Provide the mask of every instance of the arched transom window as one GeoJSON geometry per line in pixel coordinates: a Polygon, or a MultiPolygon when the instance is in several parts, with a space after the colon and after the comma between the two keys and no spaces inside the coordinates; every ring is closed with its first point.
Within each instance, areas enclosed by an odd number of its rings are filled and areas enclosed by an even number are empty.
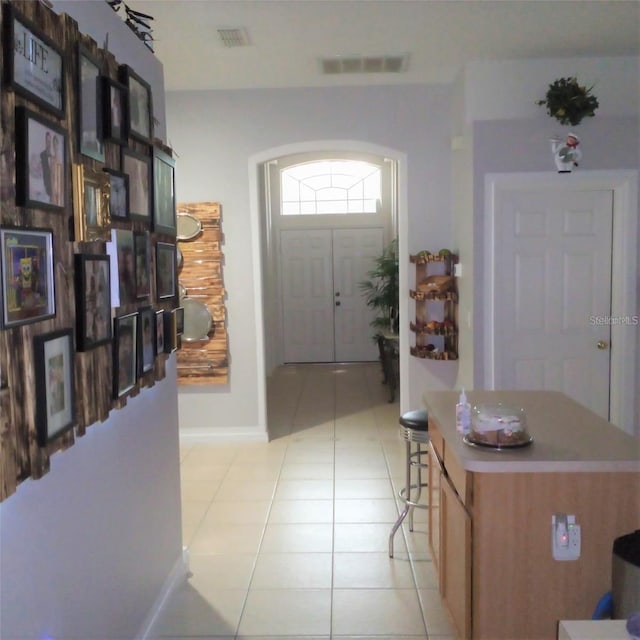
{"type": "Polygon", "coordinates": [[[381,169],[377,165],[362,161],[335,159],[301,163],[281,170],[281,215],[345,214],[376,213],[381,196],[381,169]]]}

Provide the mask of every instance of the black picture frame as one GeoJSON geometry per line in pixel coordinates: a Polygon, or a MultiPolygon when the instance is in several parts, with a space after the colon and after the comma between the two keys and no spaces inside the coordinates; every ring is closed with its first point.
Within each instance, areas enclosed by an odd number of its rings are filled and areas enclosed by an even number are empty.
{"type": "Polygon", "coordinates": [[[155,311],[155,321],[156,327],[155,331],[156,347],[156,355],[164,353],[165,349],[164,340],[164,310],[160,309],[155,311]]]}
{"type": "Polygon", "coordinates": [[[53,232],[48,229],[31,229],[2,227],[0,231],[0,273],[2,277],[2,325],[4,329],[56,317],[53,242],[53,232]]]}
{"type": "Polygon", "coordinates": [[[67,148],[67,133],[63,128],[26,107],[17,107],[15,112],[16,120],[16,205],[64,212],[67,202],[66,184],[67,148]]]}
{"type": "Polygon", "coordinates": [[[121,155],[121,171],[129,177],[129,215],[131,219],[140,220],[150,225],[151,219],[151,195],[150,191],[151,179],[151,160],[149,156],[124,148],[123,147],[121,155]]]}
{"type": "Polygon", "coordinates": [[[134,389],[138,378],[138,350],[137,346],[138,338],[138,322],[139,316],[138,311],[114,317],[113,364],[113,395],[116,399],[124,397],[134,389]]]}
{"type": "Polygon", "coordinates": [[[125,119],[127,135],[147,143],[151,142],[153,134],[153,116],[152,93],[150,85],[128,65],[119,65],[119,76],[121,83],[127,87],[127,96],[125,112],[125,119]]]}
{"type": "Polygon", "coordinates": [[[122,172],[107,167],[102,170],[109,175],[110,192],[109,205],[109,212],[111,220],[129,220],[129,176],[122,172]]]}
{"type": "Polygon", "coordinates": [[[153,152],[153,230],[158,233],[162,233],[176,237],[177,229],[176,196],[175,187],[175,168],[176,164],[174,158],[155,146],[153,152]]]}
{"type": "Polygon", "coordinates": [[[185,322],[185,311],[184,307],[178,307],[173,309],[176,319],[176,331],[177,335],[181,336],[184,332],[185,322]]]}
{"type": "Polygon", "coordinates": [[[100,162],[105,162],[105,151],[102,136],[102,66],[96,57],[91,54],[88,49],[79,43],[77,49],[77,123],[77,146],[79,153],[100,162]]]}
{"type": "Polygon", "coordinates": [[[120,145],[127,145],[126,113],[125,112],[127,105],[127,87],[123,84],[104,75],[101,79],[102,92],[101,96],[102,118],[102,134],[103,140],[113,142],[120,145]]]}
{"type": "Polygon", "coordinates": [[[112,239],[115,235],[115,241],[116,245],[115,249],[117,269],[118,293],[118,302],[117,306],[122,306],[136,301],[135,259],[134,236],[133,230],[127,229],[112,229],[112,239]]]}
{"type": "Polygon", "coordinates": [[[168,354],[172,353],[178,350],[177,316],[172,312],[174,310],[164,310],[164,352],[168,354]]]}
{"type": "Polygon", "coordinates": [[[138,375],[141,376],[146,373],[153,370],[156,354],[156,312],[150,307],[139,309],[138,336],[138,375]]]}
{"type": "Polygon", "coordinates": [[[149,232],[142,231],[140,232],[134,232],[135,277],[136,295],[137,299],[149,297],[151,293],[151,244],[149,232]]]}
{"type": "Polygon", "coordinates": [[[34,336],[33,343],[36,405],[35,409],[37,441],[40,447],[44,447],[57,438],[74,427],[76,423],[74,363],[75,355],[73,333],[73,329],[67,328],[48,333],[34,336]]]}
{"type": "Polygon", "coordinates": [[[5,81],[13,90],[61,119],[65,114],[65,84],[64,80],[66,67],[62,49],[33,23],[24,16],[9,3],[3,3],[5,74],[5,81]]]}
{"type": "Polygon", "coordinates": [[[100,254],[75,254],[76,300],[77,333],[76,340],[78,351],[87,351],[112,341],[112,335],[110,273],[110,260],[108,255],[100,254]]]}
{"type": "Polygon", "coordinates": [[[174,297],[176,293],[176,262],[175,245],[163,242],[157,242],[156,247],[156,291],[158,300],[170,298],[174,297]]]}

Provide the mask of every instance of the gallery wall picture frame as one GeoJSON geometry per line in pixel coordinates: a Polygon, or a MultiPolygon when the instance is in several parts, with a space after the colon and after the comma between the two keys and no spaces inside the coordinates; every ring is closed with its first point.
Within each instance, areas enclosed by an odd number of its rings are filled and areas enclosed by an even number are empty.
{"type": "Polygon", "coordinates": [[[2,3],[4,31],[3,35],[5,64],[5,82],[21,95],[60,118],[65,115],[65,105],[64,78],[66,67],[62,49],[33,23],[13,7],[11,3],[2,3]]]}
{"type": "Polygon", "coordinates": [[[127,144],[126,116],[125,111],[127,107],[127,88],[124,84],[104,75],[101,79],[102,93],[101,91],[102,123],[102,132],[103,140],[113,142],[117,144],[123,145],[127,144]]]}
{"type": "Polygon", "coordinates": [[[81,43],[77,45],[77,86],[76,90],[77,100],[77,138],[78,150],[81,154],[101,162],[105,162],[105,152],[102,137],[102,85],[101,81],[102,73],[101,65],[97,58],[90,53],[81,43]]]}
{"type": "Polygon", "coordinates": [[[38,445],[43,448],[76,425],[74,364],[75,354],[73,329],[67,328],[48,333],[34,336],[33,341],[36,409],[36,428],[38,445]]]}
{"type": "Polygon", "coordinates": [[[174,310],[164,310],[164,352],[168,354],[172,353],[178,350],[177,316],[172,312],[174,310]]]}
{"type": "Polygon", "coordinates": [[[108,255],[100,254],[75,254],[76,300],[77,334],[76,341],[78,351],[87,351],[112,341],[112,332],[110,282],[110,260],[108,255]]]}
{"type": "Polygon", "coordinates": [[[67,197],[66,193],[67,135],[66,131],[55,123],[24,107],[16,107],[16,204],[20,206],[53,210],[61,212],[65,209],[67,197]]]}
{"type": "Polygon", "coordinates": [[[110,190],[109,205],[109,213],[112,220],[129,220],[129,178],[127,174],[110,168],[103,168],[103,170],[109,177],[110,190]]]}
{"type": "Polygon", "coordinates": [[[132,151],[127,148],[123,148],[121,156],[121,170],[129,177],[129,214],[131,218],[145,222],[148,224],[151,222],[151,197],[150,193],[151,177],[151,161],[149,156],[132,151]]]}
{"type": "Polygon", "coordinates": [[[126,229],[115,229],[118,286],[120,306],[136,301],[135,260],[134,235],[132,230],[126,229]]]}
{"type": "Polygon", "coordinates": [[[127,98],[125,112],[126,131],[128,135],[144,142],[151,142],[153,131],[153,116],[152,93],[151,86],[128,65],[119,65],[119,76],[121,83],[127,87],[127,98]]]}
{"type": "Polygon", "coordinates": [[[157,299],[165,299],[174,297],[176,293],[176,264],[175,245],[163,242],[157,242],[156,247],[156,277],[157,299]]]}
{"type": "Polygon", "coordinates": [[[135,276],[136,294],[137,299],[149,297],[151,293],[151,244],[149,232],[134,232],[135,276]]]}
{"type": "Polygon", "coordinates": [[[83,242],[102,241],[108,241],[110,237],[111,225],[110,209],[109,205],[110,199],[110,182],[108,174],[101,170],[96,170],[79,163],[73,165],[72,170],[74,224],[75,240],[83,242]]]}
{"type": "Polygon", "coordinates": [[[175,161],[172,156],[154,146],[153,151],[153,230],[158,233],[163,233],[175,237],[177,232],[175,177],[175,161]]]}
{"type": "Polygon", "coordinates": [[[138,335],[138,375],[140,376],[148,372],[153,370],[156,353],[156,314],[153,308],[147,307],[139,310],[138,335]]]}
{"type": "Polygon", "coordinates": [[[53,231],[46,229],[27,229],[3,227],[0,231],[0,271],[2,278],[2,325],[4,329],[55,317],[56,312],[54,276],[53,231]]]}
{"type": "Polygon", "coordinates": [[[155,332],[156,344],[156,354],[158,355],[164,353],[165,349],[164,342],[164,310],[160,309],[155,311],[155,320],[156,328],[155,332]]]}
{"type": "Polygon", "coordinates": [[[113,365],[113,394],[115,399],[125,397],[135,386],[137,381],[138,369],[137,357],[138,353],[138,322],[139,316],[138,311],[114,317],[113,365]]]}

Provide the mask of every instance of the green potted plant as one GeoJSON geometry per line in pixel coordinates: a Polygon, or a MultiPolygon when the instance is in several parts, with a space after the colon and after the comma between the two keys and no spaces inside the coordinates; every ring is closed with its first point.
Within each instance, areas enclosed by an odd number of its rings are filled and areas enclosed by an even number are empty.
{"type": "Polygon", "coordinates": [[[577,126],[585,117],[593,117],[599,105],[598,99],[591,92],[594,87],[587,87],[579,84],[576,77],[567,77],[558,79],[549,85],[545,98],[537,102],[538,106],[546,106],[548,115],[556,119],[563,125],[577,126]]]}
{"type": "Polygon", "coordinates": [[[399,303],[397,239],[394,239],[375,260],[375,267],[367,272],[368,279],[358,284],[365,297],[366,304],[376,310],[378,315],[370,324],[376,329],[375,341],[383,333],[388,331],[397,332],[398,328],[398,307],[399,303]]]}

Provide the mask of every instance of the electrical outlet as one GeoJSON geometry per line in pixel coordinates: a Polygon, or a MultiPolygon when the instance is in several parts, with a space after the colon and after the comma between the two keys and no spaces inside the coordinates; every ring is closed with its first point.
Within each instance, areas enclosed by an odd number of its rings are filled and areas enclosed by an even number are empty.
{"type": "Polygon", "coordinates": [[[576,560],[580,557],[581,547],[581,529],[575,520],[575,515],[568,515],[561,513],[557,513],[552,516],[551,529],[552,554],[554,559],[558,561],[571,561],[576,560]]]}

